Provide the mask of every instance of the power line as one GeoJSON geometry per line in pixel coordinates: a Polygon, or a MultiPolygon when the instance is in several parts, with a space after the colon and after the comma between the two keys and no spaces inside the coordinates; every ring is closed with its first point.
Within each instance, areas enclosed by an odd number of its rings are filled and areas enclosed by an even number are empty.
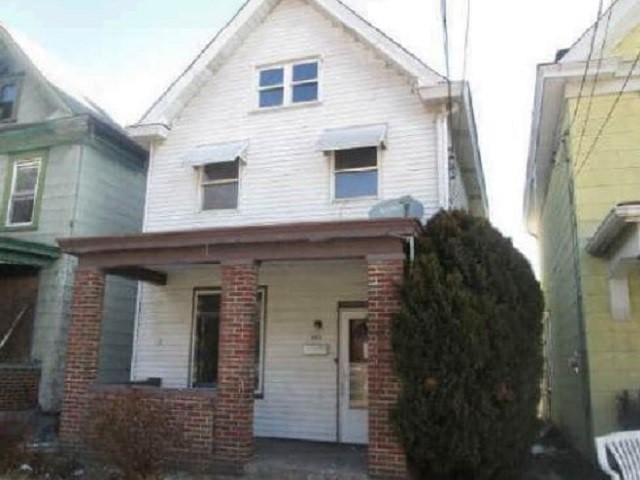
{"type": "Polygon", "coordinates": [[[596,39],[602,13],[604,0],[600,0],[598,10],[596,21],[594,27],[594,31],[591,39],[589,52],[581,80],[579,92],[572,118],[569,124],[568,130],[571,130],[576,119],[583,93],[590,64],[593,54],[596,39]]]}
{"type": "Polygon", "coordinates": [[[470,30],[471,8],[471,0],[467,0],[466,17],[466,22],[464,42],[463,59],[462,81],[465,82],[467,73],[468,52],[469,44],[470,30]]]}
{"type": "MultiPolygon", "coordinates": [[[[440,3],[443,30],[443,43],[445,60],[445,64],[447,84],[447,122],[448,126],[447,130],[449,133],[447,140],[447,157],[450,158],[452,154],[453,144],[453,111],[452,88],[450,65],[450,59],[449,38],[446,0],[441,0],[441,5],[440,3]]],[[[446,181],[450,182],[450,172],[448,167],[446,173],[446,181]]],[[[451,198],[449,198],[447,207],[449,207],[451,203],[451,198]]],[[[446,165],[449,166],[449,162],[448,159],[446,165]]]]}
{"type": "MultiPolygon", "coordinates": [[[[467,72],[467,68],[469,53],[470,24],[471,22],[471,0],[467,0],[466,5],[466,21],[464,39],[463,55],[462,78],[461,83],[463,90],[465,87],[467,72]]],[[[450,200],[451,204],[455,204],[459,196],[459,188],[454,188],[450,200]]],[[[460,174],[457,168],[457,161],[453,177],[451,173],[451,164],[449,167],[449,180],[457,178],[454,176],[460,174]]],[[[463,120],[461,112],[460,112],[458,116],[457,128],[461,131],[463,120]]]]}
{"type": "Polygon", "coordinates": [[[595,76],[592,85],[584,121],[581,132],[579,136],[579,141],[576,155],[576,159],[579,159],[586,130],[589,122],[595,91],[600,74],[604,53],[606,46],[613,9],[613,2],[609,8],[608,16],[602,41],[595,76]]]}
{"type": "Polygon", "coordinates": [[[448,26],[447,9],[446,0],[441,0],[441,10],[443,29],[443,38],[445,61],[446,76],[447,80],[448,92],[448,104],[449,114],[451,114],[452,94],[452,87],[450,75],[450,63],[449,40],[448,26]]]}
{"type": "Polygon", "coordinates": [[[577,178],[593,152],[598,141],[604,130],[611,119],[614,112],[621,99],[628,84],[640,60],[640,50],[639,50],[633,62],[620,90],[617,95],[604,121],[600,127],[583,161],[576,170],[575,177],[577,178]]]}

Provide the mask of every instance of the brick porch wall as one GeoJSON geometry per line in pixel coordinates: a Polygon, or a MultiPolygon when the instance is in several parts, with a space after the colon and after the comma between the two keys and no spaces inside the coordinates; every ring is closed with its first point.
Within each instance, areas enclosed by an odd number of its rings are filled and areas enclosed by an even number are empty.
{"type": "Polygon", "coordinates": [[[36,408],[38,401],[38,388],[40,377],[40,368],[38,365],[26,364],[0,364],[0,412],[5,411],[17,411],[30,410],[36,408]]]}
{"type": "Polygon", "coordinates": [[[400,305],[397,295],[397,285],[402,279],[404,264],[404,257],[396,258],[368,258],[368,312],[369,334],[369,368],[368,372],[369,396],[369,430],[368,463],[370,475],[385,478],[407,478],[406,457],[390,418],[390,412],[396,403],[400,388],[400,384],[394,373],[393,364],[393,354],[391,344],[391,324],[394,313],[398,311],[400,305]]]}
{"type": "Polygon", "coordinates": [[[71,323],[69,328],[65,370],[65,379],[63,403],[60,426],[60,440],[65,449],[76,450],[83,448],[83,433],[86,427],[86,418],[90,401],[90,390],[95,385],[97,378],[99,351],[105,282],[105,277],[103,273],[95,270],[76,270],[75,277],[71,323]]]}
{"type": "Polygon", "coordinates": [[[222,281],[218,379],[218,385],[214,433],[216,461],[238,467],[246,463],[253,454],[254,389],[255,373],[254,357],[255,341],[255,323],[257,312],[257,285],[258,271],[255,263],[222,264],[222,281]]]}
{"type": "Polygon", "coordinates": [[[163,418],[169,422],[171,431],[175,433],[175,445],[169,449],[167,463],[178,466],[196,466],[205,468],[211,465],[213,460],[213,438],[215,403],[215,391],[210,389],[177,389],[142,386],[126,386],[96,386],[90,393],[91,408],[99,407],[100,403],[124,398],[132,393],[136,395],[135,400],[142,403],[144,407],[154,411],[162,412],[163,418]]]}

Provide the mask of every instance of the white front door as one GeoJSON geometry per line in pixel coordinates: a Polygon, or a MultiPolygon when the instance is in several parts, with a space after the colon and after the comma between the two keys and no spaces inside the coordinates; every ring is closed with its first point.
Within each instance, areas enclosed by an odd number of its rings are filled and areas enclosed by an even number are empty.
{"type": "Polygon", "coordinates": [[[339,380],[339,442],[345,443],[364,444],[368,443],[368,394],[367,367],[369,354],[368,349],[368,334],[367,311],[363,309],[342,309],[340,313],[339,380]]]}

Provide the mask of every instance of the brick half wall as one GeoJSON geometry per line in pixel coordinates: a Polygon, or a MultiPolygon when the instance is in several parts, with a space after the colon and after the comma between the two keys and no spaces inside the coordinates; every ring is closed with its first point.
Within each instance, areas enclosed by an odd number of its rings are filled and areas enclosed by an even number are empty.
{"type": "Polygon", "coordinates": [[[126,399],[127,396],[134,395],[135,400],[142,403],[141,408],[162,412],[158,421],[168,421],[170,425],[170,430],[175,433],[175,445],[169,448],[167,462],[171,465],[177,466],[200,467],[205,468],[213,463],[215,396],[215,390],[181,389],[172,389],[159,387],[115,385],[111,386],[95,386],[89,395],[90,399],[89,412],[94,411],[106,402],[126,399]]]}
{"type": "Polygon", "coordinates": [[[40,379],[40,366],[31,364],[0,364],[0,412],[7,411],[19,411],[30,410],[36,408],[38,401],[38,387],[40,379]]]}

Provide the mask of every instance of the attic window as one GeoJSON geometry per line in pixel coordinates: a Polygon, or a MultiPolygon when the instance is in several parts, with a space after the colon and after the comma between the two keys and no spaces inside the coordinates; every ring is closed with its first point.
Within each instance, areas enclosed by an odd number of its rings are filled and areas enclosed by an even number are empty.
{"type": "Polygon", "coordinates": [[[16,108],[18,93],[18,86],[16,80],[13,80],[4,82],[0,81],[0,121],[10,121],[15,120],[16,114],[16,108]]]}
{"type": "Polygon", "coordinates": [[[10,75],[10,66],[8,58],[4,57],[0,57],[0,76],[10,75]]]}
{"type": "Polygon", "coordinates": [[[319,98],[319,63],[316,59],[306,61],[262,68],[258,73],[258,105],[260,109],[288,106],[307,103],[317,102],[319,98]]]}

